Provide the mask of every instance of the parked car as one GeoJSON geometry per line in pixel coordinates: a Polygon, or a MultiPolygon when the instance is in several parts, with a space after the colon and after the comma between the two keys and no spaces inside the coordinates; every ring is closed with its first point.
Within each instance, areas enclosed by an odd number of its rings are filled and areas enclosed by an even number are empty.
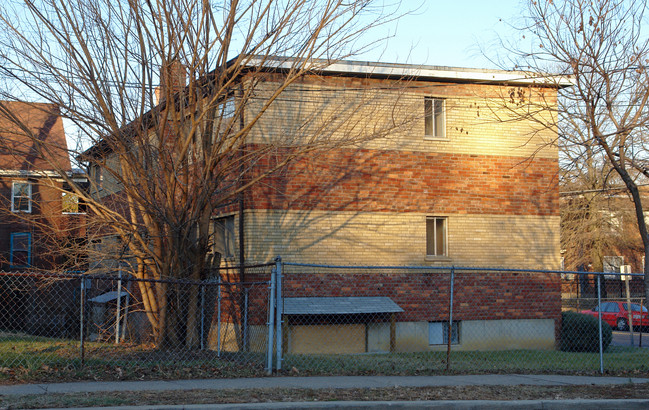
{"type": "MultiPolygon", "coordinates": [[[[601,303],[602,313],[602,320],[609,324],[612,327],[624,331],[629,329],[627,303],[619,301],[615,301],[613,302],[605,302],[601,303]]],[[[631,303],[632,315],[633,324],[634,328],[639,327],[645,327],[649,326],[649,313],[647,307],[635,303],[631,303]]],[[[580,313],[590,315],[597,318],[599,314],[599,306],[595,306],[592,310],[582,310],[580,313]]]]}

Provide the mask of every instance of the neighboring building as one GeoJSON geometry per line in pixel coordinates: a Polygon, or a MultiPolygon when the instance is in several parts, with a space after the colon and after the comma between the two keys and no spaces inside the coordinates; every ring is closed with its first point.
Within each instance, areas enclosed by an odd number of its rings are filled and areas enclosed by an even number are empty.
{"type": "Polygon", "coordinates": [[[79,213],[77,198],[62,191],[64,184],[60,177],[60,172],[72,173],[62,121],[58,107],[49,104],[18,102],[1,102],[3,108],[0,112],[0,194],[4,201],[0,225],[0,270],[15,270],[37,268],[50,270],[56,268],[60,255],[48,249],[48,245],[59,244],[61,239],[70,237],[71,224],[79,213]],[[18,126],[19,121],[25,128],[18,126]]]}
{"type": "MultiPolygon", "coordinates": [[[[0,215],[0,271],[11,272],[30,271],[62,273],[64,269],[79,269],[79,265],[69,263],[72,256],[62,248],[67,242],[73,250],[83,243],[84,233],[83,226],[79,218],[83,218],[76,196],[64,191],[65,183],[60,177],[62,171],[72,177],[72,172],[62,120],[58,107],[50,104],[0,101],[0,196],[2,200],[0,215]]],[[[64,326],[66,310],[75,301],[67,300],[61,303],[62,287],[69,286],[69,281],[53,282],[46,286],[36,286],[36,279],[3,276],[0,287],[3,299],[3,310],[0,314],[0,327],[49,335],[65,331],[64,326]]]]}
{"type": "MultiPolygon", "coordinates": [[[[586,272],[608,272],[618,274],[623,270],[638,274],[644,271],[644,249],[638,230],[633,202],[619,185],[615,188],[601,189],[580,189],[578,184],[562,187],[560,204],[561,212],[561,244],[565,270],[583,272],[583,274],[564,274],[563,291],[564,299],[588,298],[597,299],[597,275],[591,275],[586,272]]],[[[604,275],[600,293],[603,298],[615,298],[626,297],[626,287],[621,275],[604,275]]],[[[636,275],[631,281],[630,291],[632,297],[644,297],[643,278],[636,275]]],[[[639,187],[644,202],[648,200],[644,187],[639,187]]]]}

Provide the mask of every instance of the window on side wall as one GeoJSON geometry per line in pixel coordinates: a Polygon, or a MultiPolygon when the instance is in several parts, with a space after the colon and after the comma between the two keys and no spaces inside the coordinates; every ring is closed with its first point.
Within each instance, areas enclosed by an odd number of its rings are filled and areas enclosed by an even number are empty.
{"type": "MultiPolygon", "coordinates": [[[[65,214],[86,214],[86,205],[84,201],[75,193],[70,185],[65,182],[62,187],[63,191],[61,195],[62,213],[65,214]]],[[[87,189],[87,183],[79,183],[83,188],[87,189]]]]}
{"type": "Polygon", "coordinates": [[[448,256],[447,241],[447,217],[426,217],[426,255],[429,257],[443,257],[448,256]]]}
{"type": "Polygon", "coordinates": [[[218,113],[221,117],[221,121],[218,125],[218,129],[216,129],[213,138],[215,143],[222,139],[232,135],[236,128],[235,120],[236,108],[235,98],[230,97],[220,104],[218,108],[218,113]]]}
{"type": "Polygon", "coordinates": [[[445,129],[445,101],[444,99],[429,97],[425,97],[424,101],[425,119],[425,136],[435,138],[446,138],[445,129]]]}
{"type": "Polygon", "coordinates": [[[32,207],[31,199],[32,195],[32,187],[31,183],[22,181],[17,181],[12,183],[12,201],[11,208],[12,212],[20,212],[31,213],[32,207]]]}
{"type": "Polygon", "coordinates": [[[228,216],[219,218],[214,221],[214,247],[213,251],[220,254],[222,258],[233,258],[235,255],[235,231],[234,216],[228,216]]]}
{"type": "Polygon", "coordinates": [[[32,247],[31,238],[32,240],[31,233],[25,232],[19,233],[11,233],[10,240],[10,266],[13,268],[25,268],[31,266],[31,245],[32,247]]]}
{"type": "Polygon", "coordinates": [[[79,197],[75,193],[69,192],[62,192],[62,212],[65,214],[74,214],[85,213],[85,210],[83,210],[83,206],[79,204],[79,197]]]}
{"type": "Polygon", "coordinates": [[[102,168],[99,166],[95,165],[93,168],[93,178],[94,182],[96,185],[96,189],[99,190],[103,188],[103,183],[104,177],[102,168]]]}
{"type": "MultiPolygon", "coordinates": [[[[449,326],[449,322],[448,321],[444,322],[429,322],[429,345],[444,345],[448,344],[449,326]]],[[[451,337],[451,344],[460,344],[460,321],[454,321],[452,326],[451,337]]]]}

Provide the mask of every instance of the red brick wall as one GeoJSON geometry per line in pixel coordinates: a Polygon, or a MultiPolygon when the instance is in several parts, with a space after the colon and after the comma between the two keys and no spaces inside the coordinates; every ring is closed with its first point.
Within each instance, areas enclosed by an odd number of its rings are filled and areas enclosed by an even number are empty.
{"type": "MultiPolygon", "coordinates": [[[[523,161],[516,157],[394,151],[354,150],[335,150],[320,154],[314,158],[299,161],[267,178],[247,191],[246,209],[272,209],[391,212],[427,212],[473,214],[527,215],[559,216],[557,174],[558,160],[538,158],[523,161]]],[[[267,159],[259,164],[258,172],[263,172],[274,162],[267,159]]]]}
{"type": "MultiPolygon", "coordinates": [[[[367,273],[288,273],[283,276],[283,297],[318,297],[383,296],[390,298],[405,311],[397,315],[397,321],[436,321],[447,320],[450,294],[450,272],[434,272],[430,273],[410,272],[389,273],[371,272],[367,273]]],[[[468,272],[460,271],[455,273],[453,320],[543,319],[559,319],[561,310],[560,281],[559,274],[553,273],[498,272],[468,272]]],[[[249,277],[248,280],[268,280],[267,277],[249,277]]]]}
{"type": "Polygon", "coordinates": [[[77,234],[83,235],[81,216],[62,214],[61,190],[47,185],[51,183],[30,178],[32,185],[32,208],[31,213],[11,213],[11,199],[12,181],[24,181],[26,178],[2,178],[0,182],[0,270],[9,270],[10,234],[16,232],[32,232],[32,264],[35,268],[50,269],[56,267],[60,261],[61,253],[60,246],[65,239],[77,234]],[[72,229],[75,225],[78,229],[72,229]]]}

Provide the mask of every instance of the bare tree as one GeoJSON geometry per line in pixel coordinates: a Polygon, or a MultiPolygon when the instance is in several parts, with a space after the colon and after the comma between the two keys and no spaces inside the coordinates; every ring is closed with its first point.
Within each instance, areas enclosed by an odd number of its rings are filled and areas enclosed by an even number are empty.
{"type": "MultiPolygon", "coordinates": [[[[649,249],[649,235],[644,217],[642,198],[638,187],[649,175],[647,168],[647,126],[649,122],[649,80],[647,70],[649,59],[649,44],[641,32],[644,21],[647,4],[641,0],[620,1],[616,0],[527,1],[529,13],[517,44],[504,45],[517,67],[546,78],[544,73],[551,72],[572,78],[572,86],[560,89],[557,114],[543,126],[558,127],[562,152],[570,154],[561,157],[564,167],[568,162],[574,166],[589,166],[589,161],[603,161],[592,169],[610,170],[632,200],[636,225],[643,244],[645,255],[649,249]]],[[[649,259],[645,258],[645,293],[649,298],[649,259]]],[[[532,109],[555,109],[551,104],[542,104],[532,109]]],[[[566,175],[576,175],[571,171],[566,175]]]]}
{"type": "MultiPolygon", "coordinates": [[[[0,5],[0,72],[5,80],[4,99],[35,98],[59,105],[62,115],[74,125],[83,147],[72,154],[90,168],[90,193],[67,178],[67,183],[86,205],[96,231],[113,236],[113,248],[140,279],[178,278],[202,280],[210,247],[210,220],[214,209],[232,202],[242,192],[298,158],[316,154],[318,150],[354,146],[386,134],[407,122],[408,115],[379,124],[350,123],[355,107],[365,105],[373,95],[331,98],[313,97],[301,101],[304,111],[289,127],[266,130],[264,120],[283,98],[305,98],[297,86],[303,77],[317,75],[318,70],[359,50],[358,39],[373,26],[394,17],[394,6],[367,0],[286,1],[252,0],[216,2],[187,0],[28,0],[0,5]]],[[[185,320],[168,310],[170,295],[165,283],[138,282],[143,302],[158,346],[198,346],[198,292],[189,292],[185,320]]]]}
{"type": "Polygon", "coordinates": [[[561,215],[561,242],[565,269],[575,271],[584,271],[591,270],[601,272],[604,268],[604,257],[609,256],[624,256],[626,263],[633,263],[636,267],[641,262],[638,256],[643,250],[642,242],[638,233],[633,204],[623,185],[611,172],[602,172],[602,165],[582,159],[583,163],[575,169],[563,170],[560,183],[561,195],[560,205],[561,215]]]}

